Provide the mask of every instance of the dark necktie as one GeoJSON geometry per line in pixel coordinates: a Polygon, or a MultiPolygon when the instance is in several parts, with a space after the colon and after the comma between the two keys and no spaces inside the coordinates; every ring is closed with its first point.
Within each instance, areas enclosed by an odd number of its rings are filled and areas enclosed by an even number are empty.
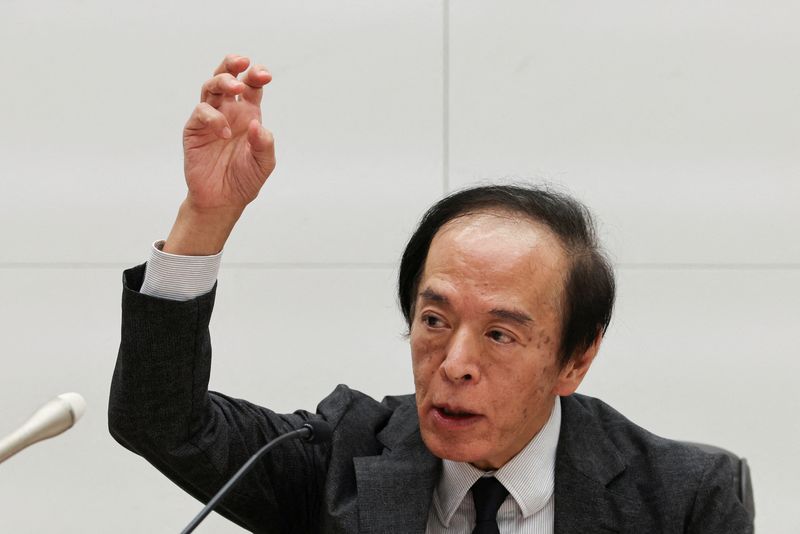
{"type": "Polygon", "coordinates": [[[472,534],[499,534],[496,518],[497,513],[509,492],[495,477],[482,477],[473,485],[471,489],[476,512],[476,523],[472,534]]]}

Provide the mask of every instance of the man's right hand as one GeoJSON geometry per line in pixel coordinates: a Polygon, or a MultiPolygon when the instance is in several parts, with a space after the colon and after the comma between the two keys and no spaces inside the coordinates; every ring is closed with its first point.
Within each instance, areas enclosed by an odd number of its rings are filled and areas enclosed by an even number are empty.
{"type": "Polygon", "coordinates": [[[256,65],[247,70],[250,63],[247,57],[228,55],[216,70],[213,77],[203,85],[201,99],[185,126],[183,134],[184,156],[184,167],[188,193],[164,247],[164,252],[185,255],[211,255],[220,251],[246,205],[255,198],[275,166],[274,145],[271,133],[262,127],[260,105],[264,86],[271,81],[271,74],[262,66],[256,65]],[[240,81],[237,77],[244,72],[240,81]]]}

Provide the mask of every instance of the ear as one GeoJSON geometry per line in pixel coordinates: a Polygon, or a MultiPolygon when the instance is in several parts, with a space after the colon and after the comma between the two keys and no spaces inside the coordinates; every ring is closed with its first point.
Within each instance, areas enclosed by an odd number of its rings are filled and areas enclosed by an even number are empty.
{"type": "Polygon", "coordinates": [[[603,334],[599,333],[590,347],[583,352],[574,356],[570,360],[560,371],[553,393],[559,396],[568,396],[575,392],[585,376],[599,350],[603,338],[603,334]]]}

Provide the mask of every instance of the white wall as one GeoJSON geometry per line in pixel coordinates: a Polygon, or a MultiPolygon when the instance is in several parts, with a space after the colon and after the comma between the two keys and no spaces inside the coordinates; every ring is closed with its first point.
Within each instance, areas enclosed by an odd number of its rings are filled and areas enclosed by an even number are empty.
{"type": "MultiPolygon", "coordinates": [[[[796,504],[800,477],[800,405],[793,391],[800,366],[795,325],[800,321],[800,246],[795,234],[800,218],[800,75],[797,68],[799,6],[789,1],[665,2],[620,1],[592,2],[369,1],[108,3],[95,0],[27,2],[8,0],[0,4],[0,229],[1,435],[13,429],[40,403],[65,390],[81,391],[89,401],[89,413],[70,433],[27,450],[0,467],[0,532],[176,532],[201,506],[108,436],[105,419],[108,389],[118,341],[120,270],[145,259],[150,241],[166,235],[183,192],[180,131],[199,94],[199,86],[226,52],[245,53],[268,65],[276,78],[265,94],[265,122],[277,135],[279,167],[228,245],[213,328],[216,358],[211,387],[283,410],[313,406],[340,381],[379,396],[411,391],[410,365],[393,293],[395,267],[402,247],[423,209],[448,190],[499,177],[545,179],[562,185],[594,208],[618,269],[619,303],[610,335],[582,391],[602,397],[642,425],[666,436],[719,444],[748,457],[753,470],[759,532],[799,532],[796,504]]],[[[242,532],[216,516],[204,531],[242,532]]]]}

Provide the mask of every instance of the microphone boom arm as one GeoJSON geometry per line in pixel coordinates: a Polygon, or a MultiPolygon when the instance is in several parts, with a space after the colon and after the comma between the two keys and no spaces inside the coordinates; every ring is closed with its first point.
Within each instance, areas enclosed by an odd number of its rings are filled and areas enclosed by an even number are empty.
{"type": "Polygon", "coordinates": [[[284,441],[300,437],[313,442],[315,429],[313,425],[307,423],[300,428],[282,435],[276,438],[265,445],[244,464],[218,492],[210,499],[206,505],[190,523],[181,532],[181,534],[188,534],[194,531],[197,526],[205,519],[220,501],[229,491],[254,465],[265,453],[284,441]]]}

